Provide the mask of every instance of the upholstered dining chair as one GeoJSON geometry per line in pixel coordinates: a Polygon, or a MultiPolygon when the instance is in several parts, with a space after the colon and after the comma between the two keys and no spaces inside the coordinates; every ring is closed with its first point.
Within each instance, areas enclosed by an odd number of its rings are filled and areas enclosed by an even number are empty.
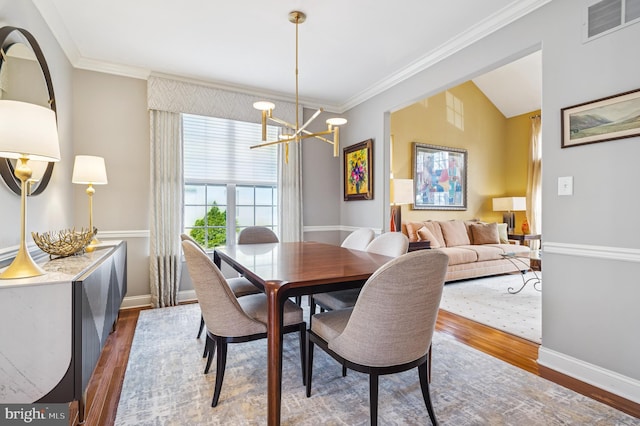
{"type": "MultiPolygon", "coordinates": [[[[182,244],[188,269],[191,276],[206,326],[206,350],[208,357],[204,373],[208,373],[213,356],[216,352],[216,376],[212,407],[217,406],[225,373],[228,343],[237,343],[251,341],[267,337],[267,299],[264,293],[249,295],[238,298],[234,295],[222,274],[210,258],[195,244],[189,241],[183,241],[182,244]]],[[[287,300],[284,304],[282,333],[299,332],[301,365],[303,384],[306,382],[304,364],[305,333],[306,325],[303,319],[302,308],[287,300]]]]}
{"type": "Polygon", "coordinates": [[[420,250],[398,257],[379,268],[365,283],[353,308],[315,314],[307,335],[306,380],[306,396],[311,397],[314,344],[318,346],[343,365],[370,376],[370,425],[377,425],[378,376],[401,372],[417,367],[423,398],[432,424],[437,425],[437,421],[431,400],[427,376],[428,352],[430,348],[441,298],[448,261],[448,256],[438,250],[420,250]]]}
{"type": "MultiPolygon", "coordinates": [[[[373,240],[363,249],[368,252],[375,253],[391,257],[397,257],[407,253],[409,244],[408,237],[400,232],[388,232],[382,234],[373,240]]],[[[316,305],[320,306],[323,310],[332,310],[349,308],[354,305],[361,289],[351,289],[333,292],[316,294],[311,298],[310,311],[311,315],[315,314],[316,305]]]]}
{"type": "MultiPolygon", "coordinates": [[[[227,278],[227,282],[235,295],[235,296],[239,297],[251,294],[256,294],[262,291],[244,277],[234,277],[232,278],[227,278]]],[[[202,252],[206,254],[203,248],[188,234],[182,233],[180,237],[182,241],[189,241],[196,245],[202,252]]],[[[200,338],[205,324],[204,318],[201,314],[201,319],[197,338],[200,338]]],[[[206,356],[206,351],[202,356],[206,356]]]]}
{"type": "Polygon", "coordinates": [[[277,235],[269,228],[261,226],[251,226],[241,230],[238,236],[238,244],[251,244],[274,243],[279,242],[277,235]]]}
{"type": "Polygon", "coordinates": [[[369,244],[375,237],[375,233],[372,229],[368,228],[359,228],[348,235],[342,242],[341,247],[358,250],[365,250],[369,244]]]}

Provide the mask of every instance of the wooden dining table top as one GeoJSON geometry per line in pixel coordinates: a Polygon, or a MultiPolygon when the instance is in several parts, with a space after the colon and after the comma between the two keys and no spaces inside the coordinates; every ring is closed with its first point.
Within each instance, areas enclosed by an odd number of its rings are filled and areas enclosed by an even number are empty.
{"type": "Polygon", "coordinates": [[[313,292],[313,288],[304,288],[346,281],[364,281],[381,266],[393,258],[369,252],[349,249],[334,245],[317,242],[291,242],[286,243],[248,244],[216,248],[215,252],[227,263],[257,285],[263,288],[265,281],[278,281],[291,289],[297,289],[297,293],[313,292]]]}

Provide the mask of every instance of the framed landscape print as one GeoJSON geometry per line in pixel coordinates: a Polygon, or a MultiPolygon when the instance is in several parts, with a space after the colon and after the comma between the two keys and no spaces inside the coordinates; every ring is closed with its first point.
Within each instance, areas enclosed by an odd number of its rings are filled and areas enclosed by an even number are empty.
{"type": "Polygon", "coordinates": [[[370,139],[343,149],[344,167],[343,175],[344,179],[344,201],[373,199],[373,162],[372,139],[370,139]]]}
{"type": "Polygon", "coordinates": [[[562,137],[561,148],[631,137],[640,135],[640,89],[628,92],[561,109],[562,131],[562,137]]]}
{"type": "Polygon", "coordinates": [[[467,210],[467,150],[461,149],[413,142],[413,175],[415,200],[414,209],[435,210],[467,210]]]}

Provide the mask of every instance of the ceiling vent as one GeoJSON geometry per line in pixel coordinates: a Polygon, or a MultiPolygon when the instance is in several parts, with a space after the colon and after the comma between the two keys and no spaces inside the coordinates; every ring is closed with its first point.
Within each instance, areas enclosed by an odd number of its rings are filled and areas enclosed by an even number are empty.
{"type": "Polygon", "coordinates": [[[592,2],[587,7],[585,25],[585,41],[604,35],[629,25],[640,21],[640,0],[603,0],[592,2]]]}

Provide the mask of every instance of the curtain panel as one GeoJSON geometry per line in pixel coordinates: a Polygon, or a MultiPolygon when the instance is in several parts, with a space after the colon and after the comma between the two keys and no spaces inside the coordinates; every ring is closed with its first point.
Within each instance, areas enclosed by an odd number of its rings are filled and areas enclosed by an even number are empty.
{"type": "Polygon", "coordinates": [[[183,161],[181,135],[182,127],[180,114],[171,112],[150,110],[150,126],[151,142],[150,146],[151,172],[150,255],[150,287],[153,307],[164,307],[177,305],[177,295],[180,281],[181,267],[181,249],[179,236],[182,230],[183,180],[183,161]]]}
{"type": "MultiPolygon", "coordinates": [[[[541,117],[538,115],[531,118],[531,138],[529,148],[529,163],[527,181],[527,216],[531,233],[538,234],[542,232],[541,213],[542,205],[542,164],[541,141],[541,117]]],[[[530,241],[530,247],[535,250],[540,249],[540,241],[530,241]]]]}

